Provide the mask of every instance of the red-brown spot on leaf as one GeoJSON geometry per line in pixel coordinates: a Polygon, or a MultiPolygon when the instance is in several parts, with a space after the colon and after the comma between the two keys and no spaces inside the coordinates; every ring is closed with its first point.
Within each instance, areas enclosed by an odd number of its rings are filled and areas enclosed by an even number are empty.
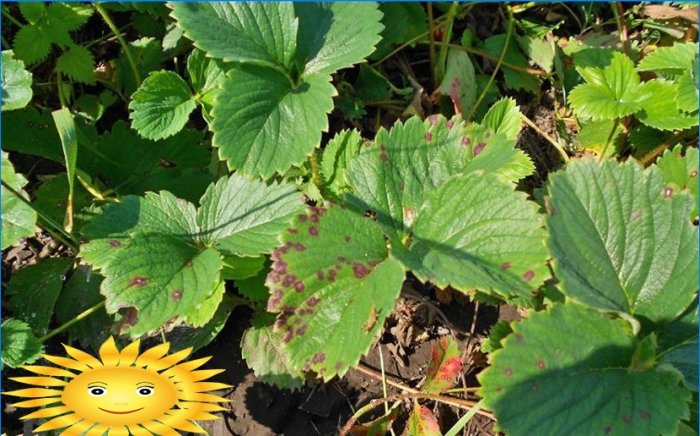
{"type": "Polygon", "coordinates": [[[438,120],[438,115],[436,114],[434,114],[429,116],[428,115],[427,119],[431,125],[431,126],[435,126],[438,120]]]}
{"type": "Polygon", "coordinates": [[[446,125],[448,129],[452,129],[454,125],[454,121],[451,119],[446,122],[446,125]]]}
{"type": "Polygon", "coordinates": [[[480,154],[484,149],[486,147],[486,143],[482,142],[480,142],[474,147],[473,151],[473,155],[476,156],[480,154]]]}
{"type": "Polygon", "coordinates": [[[673,189],[669,187],[670,188],[665,188],[663,192],[663,197],[666,198],[671,198],[673,194],[673,189]]]}
{"type": "Polygon", "coordinates": [[[649,420],[651,416],[651,415],[650,411],[646,410],[640,410],[638,413],[641,419],[644,420],[649,420]]]}
{"type": "Polygon", "coordinates": [[[358,263],[354,263],[352,267],[353,269],[354,276],[359,279],[361,279],[365,277],[368,273],[368,271],[367,267],[363,264],[358,263]]]}
{"type": "Polygon", "coordinates": [[[193,265],[193,264],[192,260],[188,260],[190,261],[187,261],[185,265],[187,266],[185,267],[192,267],[193,265]]]}
{"type": "Polygon", "coordinates": [[[287,229],[289,233],[293,234],[297,234],[298,233],[298,229],[294,227],[291,227],[287,229]]]}
{"type": "Polygon", "coordinates": [[[468,137],[463,137],[461,141],[461,145],[464,147],[468,147],[471,143],[471,139],[468,137]]]}
{"type": "Polygon", "coordinates": [[[344,238],[344,239],[346,243],[350,243],[351,241],[351,237],[349,235],[345,235],[344,238]]]}
{"type": "Polygon", "coordinates": [[[317,352],[313,357],[312,360],[311,360],[313,364],[317,364],[323,362],[325,359],[325,354],[321,352],[317,352]]]}
{"type": "Polygon", "coordinates": [[[305,288],[305,285],[300,281],[299,281],[294,284],[294,288],[296,292],[303,292],[305,288]]]}
{"type": "Polygon", "coordinates": [[[180,300],[183,294],[183,291],[179,289],[175,290],[171,293],[171,298],[174,300],[180,300]]]}
{"type": "Polygon", "coordinates": [[[524,340],[524,338],[521,333],[520,335],[519,333],[515,335],[516,342],[518,343],[522,343],[524,340]]]}
{"type": "Polygon", "coordinates": [[[324,272],[322,270],[318,270],[316,273],[316,275],[319,280],[323,280],[324,278],[324,272]]]}
{"type": "Polygon", "coordinates": [[[148,282],[146,278],[139,276],[135,276],[137,277],[133,277],[130,281],[130,286],[137,286],[142,288],[146,286],[148,282]]]}
{"type": "Polygon", "coordinates": [[[314,223],[318,223],[319,221],[319,216],[315,214],[311,214],[313,215],[310,215],[309,220],[314,223]]]}
{"type": "Polygon", "coordinates": [[[298,219],[302,222],[306,222],[308,220],[308,216],[305,214],[300,214],[299,216],[298,214],[298,219]]]}
{"type": "Polygon", "coordinates": [[[529,270],[523,274],[523,278],[525,281],[529,281],[533,279],[535,277],[535,273],[533,271],[529,270]]]}
{"type": "Polygon", "coordinates": [[[294,244],[294,249],[299,252],[306,250],[306,248],[302,243],[298,243],[298,242],[294,244]]]}
{"type": "Polygon", "coordinates": [[[508,377],[512,376],[512,369],[508,368],[504,371],[505,376],[508,377]]]}
{"type": "Polygon", "coordinates": [[[112,247],[117,247],[121,246],[121,242],[119,240],[113,239],[109,241],[109,245],[112,247]]]}
{"type": "Polygon", "coordinates": [[[509,262],[503,262],[500,267],[501,267],[501,269],[505,271],[511,268],[511,263],[509,262]]]}
{"type": "Polygon", "coordinates": [[[432,141],[433,137],[432,133],[430,132],[426,132],[424,136],[425,141],[428,142],[432,141]]]}
{"type": "Polygon", "coordinates": [[[273,271],[274,271],[279,274],[285,274],[286,272],[287,263],[283,261],[278,261],[273,264],[273,271]]]}
{"type": "Polygon", "coordinates": [[[312,296],[307,300],[307,304],[309,307],[313,307],[319,303],[320,299],[316,296],[312,296]]]}
{"type": "Polygon", "coordinates": [[[310,235],[315,237],[316,236],[318,235],[318,229],[314,226],[309,227],[309,231],[308,229],[310,235]]]}
{"type": "Polygon", "coordinates": [[[293,330],[292,332],[291,330],[286,332],[283,338],[283,342],[286,343],[288,343],[293,339],[294,335],[293,330]]]}
{"type": "Polygon", "coordinates": [[[297,329],[296,334],[297,336],[301,336],[305,333],[307,329],[307,325],[303,325],[297,329]]]}
{"type": "Polygon", "coordinates": [[[543,369],[546,367],[546,366],[545,362],[541,359],[537,361],[537,364],[538,368],[543,369]]]}

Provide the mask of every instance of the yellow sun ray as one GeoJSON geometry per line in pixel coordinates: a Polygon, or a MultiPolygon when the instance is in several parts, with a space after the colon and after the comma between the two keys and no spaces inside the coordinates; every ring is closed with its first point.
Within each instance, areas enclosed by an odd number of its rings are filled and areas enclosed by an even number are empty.
{"type": "Polygon", "coordinates": [[[141,354],[135,361],[135,366],[142,367],[148,367],[152,363],[158,360],[165,355],[166,355],[169,350],[170,344],[166,342],[150,349],[141,354]]]}
{"type": "Polygon", "coordinates": [[[133,436],[152,436],[151,432],[137,425],[128,425],[127,427],[133,436]]]}
{"type": "Polygon", "coordinates": [[[161,371],[171,367],[182,360],[184,360],[191,353],[192,349],[191,347],[169,355],[168,355],[158,360],[147,366],[147,369],[154,371],[161,371]]]}
{"type": "Polygon", "coordinates": [[[119,359],[119,366],[130,366],[134,363],[138,356],[139,352],[140,340],[136,340],[127,346],[121,351],[119,359]]]}
{"type": "Polygon", "coordinates": [[[60,416],[52,419],[42,425],[38,427],[34,430],[35,433],[44,432],[59,429],[70,426],[80,421],[80,416],[76,413],[71,413],[71,414],[60,416]]]}
{"type": "Polygon", "coordinates": [[[15,377],[11,379],[34,387],[2,393],[9,396],[29,398],[14,404],[15,407],[32,408],[50,406],[25,415],[22,419],[49,419],[34,432],[61,430],[61,436],[150,436],[154,434],[166,436],[179,436],[178,431],[200,433],[206,432],[193,421],[220,419],[211,413],[228,410],[220,405],[231,401],[208,392],[231,388],[231,385],[206,380],[224,371],[217,369],[196,370],[209,361],[210,357],[187,361],[191,348],[168,355],[169,343],[161,344],[139,354],[140,340],[135,341],[120,350],[111,336],[98,348],[99,359],[74,347],[64,346],[67,357],[44,355],[45,359],[58,367],[30,365],[23,368],[39,376],[15,377]]]}
{"type": "Polygon", "coordinates": [[[101,367],[104,365],[98,359],[87,353],[80,350],[67,345],[63,344],[63,346],[68,355],[72,357],[73,359],[90,367],[94,369],[95,368],[101,367]]]}
{"type": "Polygon", "coordinates": [[[68,383],[62,380],[50,377],[10,377],[9,379],[20,383],[33,385],[38,386],[53,386],[55,387],[60,386],[64,386],[68,383]]]}
{"type": "Polygon", "coordinates": [[[157,435],[166,436],[180,436],[180,434],[172,428],[162,424],[155,421],[151,421],[143,424],[143,426],[148,430],[157,435]]]}
{"type": "MultiPolygon", "coordinates": [[[[51,397],[47,398],[42,398],[24,401],[11,404],[13,407],[20,408],[30,408],[39,407],[60,402],[60,397],[51,397]]],[[[4,393],[6,395],[10,393],[4,393]]]]}
{"type": "Polygon", "coordinates": [[[88,429],[94,425],[93,423],[89,423],[85,421],[80,421],[67,428],[61,432],[59,436],[80,436],[84,434],[88,429]]]}
{"type": "Polygon", "coordinates": [[[26,365],[21,368],[39,375],[58,377],[62,377],[73,378],[76,374],[59,368],[53,367],[42,366],[34,365],[26,365]]]}
{"type": "Polygon", "coordinates": [[[22,420],[44,418],[50,418],[67,413],[71,411],[71,409],[65,406],[58,406],[54,407],[42,409],[21,417],[22,420]]]}

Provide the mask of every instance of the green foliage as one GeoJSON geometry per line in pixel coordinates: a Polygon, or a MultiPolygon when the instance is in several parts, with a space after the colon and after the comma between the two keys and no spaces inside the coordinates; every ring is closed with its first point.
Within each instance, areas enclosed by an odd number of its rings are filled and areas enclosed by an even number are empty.
{"type": "Polygon", "coordinates": [[[681,146],[677,145],[672,150],[668,150],[657,160],[656,165],[663,180],[674,192],[687,191],[695,201],[695,207],[691,213],[691,218],[698,217],[698,148],[687,148],[684,154],[681,146]]]}
{"type": "Polygon", "coordinates": [[[209,187],[201,199],[199,208],[164,191],[159,194],[149,193],[144,197],[126,196],[121,203],[107,205],[80,230],[89,241],[81,245],[81,257],[99,270],[105,278],[100,291],[106,296],[107,313],[114,313],[124,307],[134,307],[138,312],[138,322],[128,328],[131,335],[136,336],[152,331],[170,321],[186,319],[191,324],[201,325],[208,321],[198,311],[207,311],[210,319],[221,297],[222,254],[253,256],[271,251],[276,244],[276,236],[294,214],[301,210],[302,206],[292,188],[284,184],[267,185],[235,175],[227,179],[223,178],[209,187]]]}
{"type": "MultiPolygon", "coordinates": [[[[36,212],[29,206],[3,185],[2,190],[2,250],[18,243],[21,238],[33,235],[37,217],[36,212]]],[[[2,152],[2,181],[22,195],[26,195],[22,189],[28,182],[22,175],[15,172],[6,152],[2,152]]]]}
{"type": "Polygon", "coordinates": [[[335,90],[330,83],[330,74],[359,62],[371,53],[379,38],[381,14],[374,3],[352,5],[340,3],[325,4],[241,3],[184,4],[175,2],[172,13],[187,37],[210,56],[234,64],[214,104],[212,115],[213,142],[230,168],[239,170],[246,174],[268,178],[300,164],[319,145],[321,132],[327,130],[326,113],[330,111],[335,90]]]}
{"type": "Polygon", "coordinates": [[[2,337],[2,363],[12,368],[18,367],[21,365],[34,362],[40,357],[43,347],[32,331],[31,327],[24,322],[13,318],[7,318],[2,324],[0,333],[2,337]]]}
{"type": "Polygon", "coordinates": [[[13,52],[10,50],[4,50],[2,54],[2,111],[24,108],[32,100],[32,91],[31,87],[32,81],[32,74],[24,69],[24,63],[20,60],[13,59],[13,52]]]}
{"type": "Polygon", "coordinates": [[[514,324],[513,332],[505,341],[505,346],[491,355],[489,368],[479,377],[486,406],[496,411],[499,429],[514,435],[538,433],[559,433],[585,435],[597,433],[622,434],[674,434],[680,419],[687,418],[690,393],[679,384],[680,378],[676,373],[655,365],[647,368],[636,368],[631,366],[638,339],[630,335],[624,321],[611,319],[576,304],[555,305],[551,310],[531,314],[526,320],[514,324]]]}

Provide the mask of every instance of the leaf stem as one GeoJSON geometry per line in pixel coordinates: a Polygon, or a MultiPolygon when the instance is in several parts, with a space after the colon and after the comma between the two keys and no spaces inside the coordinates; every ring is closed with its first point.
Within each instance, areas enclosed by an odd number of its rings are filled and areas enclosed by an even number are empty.
{"type": "Polygon", "coordinates": [[[542,130],[531,120],[528,117],[521,113],[520,115],[522,120],[531,128],[537,132],[541,136],[546,140],[558,151],[562,158],[564,162],[569,162],[569,157],[565,150],[561,146],[558,142],[553,139],[552,137],[542,130]]]}
{"type": "Polygon", "coordinates": [[[123,38],[121,33],[112,20],[108,13],[99,3],[95,3],[94,6],[97,11],[102,17],[103,19],[117,39],[125,53],[136,82],[137,88],[141,83],[141,77],[129,46],[123,38]]]}
{"type": "Polygon", "coordinates": [[[2,15],[7,18],[10,22],[20,28],[26,27],[24,26],[26,25],[20,22],[8,12],[5,6],[3,6],[2,9],[2,15]]]}
{"type": "Polygon", "coordinates": [[[494,81],[496,75],[502,64],[509,45],[512,34],[514,22],[513,12],[510,6],[506,5],[508,13],[508,27],[505,42],[493,71],[487,83],[476,102],[472,107],[468,115],[464,119],[467,121],[471,120],[476,110],[484,98],[489,88],[494,81]]]}
{"type": "Polygon", "coordinates": [[[82,312],[72,319],[61,325],[55,329],[40,338],[39,337],[39,342],[43,343],[55,336],[61,333],[75,324],[91,315],[97,311],[105,306],[105,300],[103,300],[98,303],[82,312]]]}
{"type": "MultiPolygon", "coordinates": [[[[373,409],[384,403],[404,400],[409,399],[427,399],[436,401],[467,410],[471,410],[480,404],[473,401],[419,392],[420,393],[411,393],[391,396],[383,399],[376,399],[359,409],[347,422],[340,432],[340,436],[346,436],[357,420],[362,416],[373,409]]],[[[496,419],[491,413],[478,409],[476,413],[494,420],[496,419]]]]}
{"type": "Polygon", "coordinates": [[[3,180],[1,183],[2,187],[6,189],[35,211],[40,218],[49,226],[53,228],[51,229],[45,228],[45,230],[54,235],[77,253],[79,250],[79,243],[73,235],[64,231],[61,225],[57,223],[23,196],[20,192],[17,191],[3,180]]]}

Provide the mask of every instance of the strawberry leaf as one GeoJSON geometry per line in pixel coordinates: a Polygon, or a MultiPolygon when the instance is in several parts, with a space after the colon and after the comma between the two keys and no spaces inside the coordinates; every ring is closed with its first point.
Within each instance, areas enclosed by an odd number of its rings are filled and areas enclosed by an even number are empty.
{"type": "Polygon", "coordinates": [[[60,56],[57,60],[57,70],[69,77],[79,82],[91,85],[96,83],[95,68],[95,62],[93,56],[88,49],[82,46],[76,45],[71,47],[60,56]]]}
{"type": "Polygon", "coordinates": [[[656,169],[646,170],[631,160],[622,165],[611,161],[600,164],[590,160],[570,162],[565,171],[550,176],[547,225],[550,231],[549,247],[554,258],[554,271],[561,283],[561,289],[568,297],[592,307],[604,310],[624,312],[658,322],[673,319],[691,303],[698,286],[697,266],[698,259],[697,230],[688,218],[695,205],[693,199],[665,183],[656,169]]]}
{"type": "Polygon", "coordinates": [[[192,93],[187,83],[176,73],[168,71],[161,71],[150,74],[133,95],[129,107],[132,126],[140,135],[147,139],[156,140],[172,136],[181,130],[187,122],[190,114],[196,106],[192,93]]]}
{"type": "Polygon", "coordinates": [[[196,47],[207,52],[211,56],[228,62],[249,63],[271,67],[277,69],[286,69],[290,67],[295,48],[298,22],[294,15],[294,7],[291,3],[241,2],[185,3],[175,2],[168,5],[173,9],[171,14],[177,21],[178,26],[184,30],[186,36],[193,41],[196,47]]]}
{"type": "Polygon", "coordinates": [[[381,330],[385,318],[393,308],[404,278],[404,272],[399,263],[388,257],[387,248],[381,233],[374,223],[362,216],[341,208],[335,207],[327,210],[315,208],[297,218],[290,229],[282,235],[283,245],[272,254],[273,264],[267,279],[270,295],[267,310],[278,314],[274,330],[280,333],[292,367],[297,370],[314,371],[325,380],[343,374],[365,354],[381,330]]]}
{"type": "Polygon", "coordinates": [[[450,388],[454,385],[456,378],[462,369],[461,354],[457,342],[451,337],[443,337],[432,343],[431,358],[427,371],[426,379],[421,388],[421,392],[432,393],[441,393],[450,388]]]}
{"type": "Polygon", "coordinates": [[[645,56],[639,63],[637,67],[637,71],[653,71],[659,73],[679,75],[692,69],[693,61],[698,55],[698,44],[689,42],[683,43],[679,42],[675,42],[673,46],[667,47],[660,47],[645,56]]]}
{"type": "Polygon", "coordinates": [[[382,15],[375,2],[348,3],[338,2],[315,3],[311,2],[300,2],[293,5],[299,21],[299,26],[295,58],[300,65],[304,65],[303,71],[305,76],[316,74],[331,74],[338,70],[349,67],[361,61],[372,53],[376,44],[381,40],[380,33],[383,27],[380,22],[382,15]]]}
{"type": "Polygon", "coordinates": [[[678,96],[678,87],[675,83],[662,80],[663,79],[657,79],[644,83],[640,88],[650,95],[641,105],[641,111],[635,115],[640,121],[648,126],[661,130],[669,130],[686,129],[698,125],[698,120],[697,107],[695,113],[689,113],[679,110],[677,106],[678,96]]]}
{"type": "Polygon", "coordinates": [[[513,191],[512,187],[500,181],[493,174],[477,174],[455,176],[429,194],[412,227],[410,239],[405,244],[392,244],[392,254],[396,257],[422,281],[430,281],[441,287],[451,286],[466,293],[475,288],[489,294],[506,298],[516,297],[521,298],[520,303],[527,302],[533,292],[549,275],[546,262],[548,256],[544,242],[545,236],[535,204],[527,201],[523,193],[513,191]]]}
{"type": "Polygon", "coordinates": [[[668,150],[657,160],[656,165],[662,178],[667,185],[671,186],[674,191],[685,191],[689,192],[690,196],[695,199],[695,207],[691,214],[691,218],[698,217],[698,148],[687,147],[682,157],[682,147],[678,145],[671,150],[668,150]]]}
{"type": "Polygon", "coordinates": [[[450,98],[454,106],[456,111],[466,117],[472,110],[477,97],[477,88],[474,68],[470,58],[465,52],[455,49],[450,49],[448,53],[444,77],[439,88],[441,94],[450,98]]]}
{"type": "Polygon", "coordinates": [[[440,428],[437,419],[428,407],[420,405],[415,401],[413,410],[411,413],[407,421],[403,436],[441,436],[440,428]]]}
{"type": "Polygon", "coordinates": [[[575,57],[577,70],[587,83],[576,86],[570,93],[568,99],[577,116],[596,120],[615,119],[638,112],[642,107],[642,103],[651,96],[649,92],[639,85],[640,81],[639,76],[635,70],[633,61],[622,53],[603,50],[589,49],[575,57]]]}
{"type": "Polygon", "coordinates": [[[5,49],[2,53],[2,111],[18,109],[25,107],[31,101],[33,93],[31,88],[32,82],[32,74],[24,69],[24,63],[20,60],[13,59],[13,52],[5,49]]]}
{"type": "MultiPolygon", "coordinates": [[[[18,243],[21,238],[33,235],[37,217],[36,212],[28,205],[3,186],[2,189],[2,250],[18,243]]],[[[15,172],[6,152],[2,152],[2,181],[6,183],[16,191],[26,197],[26,194],[22,189],[28,182],[22,175],[15,172]]]]}
{"type": "Polygon", "coordinates": [[[292,368],[289,364],[289,358],[283,347],[283,334],[273,331],[275,316],[267,313],[259,313],[251,320],[251,327],[244,332],[241,342],[242,354],[248,365],[254,372],[257,379],[264,382],[281,388],[294,389],[302,387],[304,383],[303,373],[292,368]]]}
{"type": "Polygon", "coordinates": [[[331,139],[323,150],[320,162],[320,168],[323,176],[324,188],[339,197],[349,189],[345,178],[345,174],[348,166],[352,159],[358,152],[362,143],[362,139],[359,132],[355,130],[344,130],[339,132],[331,139]]]}
{"type": "Polygon", "coordinates": [[[665,326],[659,333],[659,344],[660,352],[658,358],[659,362],[669,364],[683,375],[683,383],[685,387],[695,392],[699,391],[698,390],[698,310],[697,305],[692,305],[690,309],[682,316],[665,326]]]}
{"type": "Polygon", "coordinates": [[[30,326],[24,322],[13,318],[7,318],[2,324],[1,328],[2,344],[2,363],[12,368],[16,368],[24,364],[31,363],[39,359],[43,348],[42,344],[34,334],[30,326]]]}
{"type": "Polygon", "coordinates": [[[26,322],[37,334],[42,335],[46,333],[54,310],[54,306],[66,279],[66,274],[75,259],[68,258],[50,258],[25,267],[14,273],[6,288],[6,295],[10,295],[13,309],[13,317],[26,322]]]}
{"type": "Polygon", "coordinates": [[[220,159],[228,161],[229,167],[251,176],[261,176],[267,179],[278,173],[282,173],[294,165],[300,165],[321,141],[321,132],[328,129],[327,114],[333,107],[332,97],[336,93],[327,76],[317,75],[306,77],[303,82],[295,86],[285,74],[272,69],[255,66],[241,66],[232,68],[222,86],[212,113],[213,117],[214,146],[218,147],[220,159]]]}
{"type": "Polygon", "coordinates": [[[485,406],[495,411],[500,429],[512,435],[547,434],[674,434],[680,419],[687,418],[690,393],[682,387],[676,374],[657,367],[639,368],[631,367],[637,340],[629,334],[624,321],[610,319],[597,312],[576,304],[556,305],[547,312],[532,313],[529,318],[513,325],[514,332],[506,338],[504,347],[490,355],[491,366],[480,374],[481,394],[485,399],[485,406]]]}
{"type": "Polygon", "coordinates": [[[496,133],[502,133],[508,139],[514,141],[516,140],[521,127],[521,114],[515,100],[511,98],[504,98],[491,106],[483,119],[481,124],[488,128],[492,129],[496,133]]]}

